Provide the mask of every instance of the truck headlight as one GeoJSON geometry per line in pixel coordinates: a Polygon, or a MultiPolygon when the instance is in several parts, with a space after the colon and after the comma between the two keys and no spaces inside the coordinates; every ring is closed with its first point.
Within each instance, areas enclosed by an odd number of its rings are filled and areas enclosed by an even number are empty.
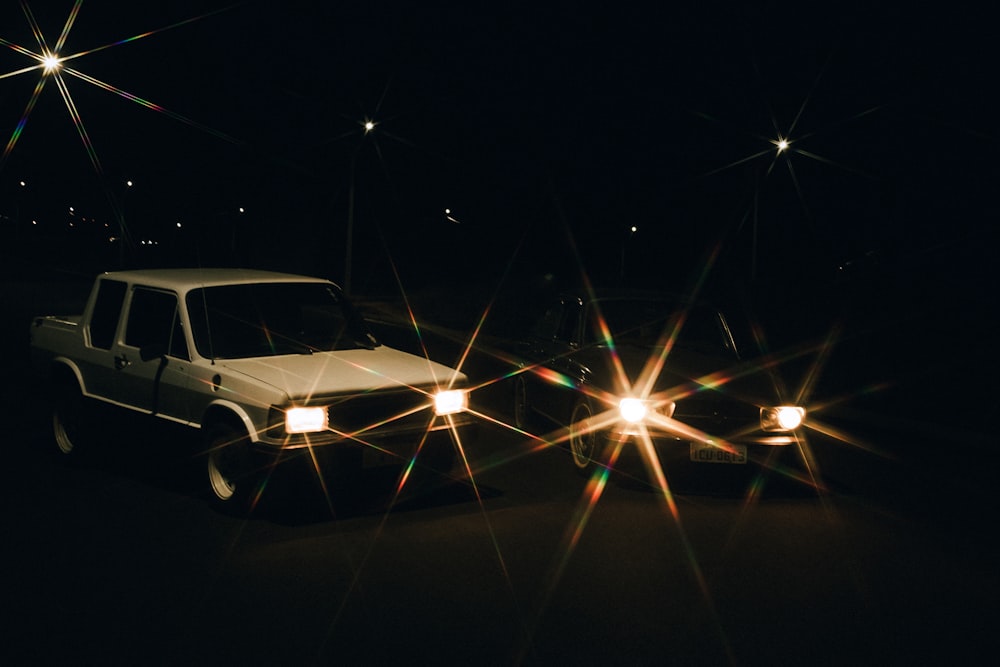
{"type": "Polygon", "coordinates": [[[803,423],[806,412],[804,408],[796,406],[779,406],[771,408],[761,408],[760,415],[760,421],[762,430],[771,432],[780,431],[791,431],[796,429],[803,423]]]}
{"type": "Polygon", "coordinates": [[[328,426],[328,413],[326,407],[292,407],[285,410],[285,429],[287,433],[302,433],[315,432],[325,430],[328,426]]]}
{"type": "Polygon", "coordinates": [[[442,416],[461,412],[467,409],[468,405],[468,398],[467,393],[463,390],[444,390],[434,394],[434,411],[436,416],[442,416]]]}

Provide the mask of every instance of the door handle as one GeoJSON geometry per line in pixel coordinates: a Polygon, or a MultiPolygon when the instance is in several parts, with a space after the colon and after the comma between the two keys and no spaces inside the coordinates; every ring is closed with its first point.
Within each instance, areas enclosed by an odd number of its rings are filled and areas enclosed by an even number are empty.
{"type": "Polygon", "coordinates": [[[122,355],[114,357],[114,365],[117,370],[122,370],[130,365],[130,361],[128,360],[126,355],[122,354],[122,355]]]}

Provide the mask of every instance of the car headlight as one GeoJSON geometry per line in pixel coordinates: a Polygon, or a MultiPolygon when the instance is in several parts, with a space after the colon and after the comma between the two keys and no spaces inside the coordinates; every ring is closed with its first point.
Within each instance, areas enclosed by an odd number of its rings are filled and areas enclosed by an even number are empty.
{"type": "Polygon", "coordinates": [[[636,398],[623,398],[619,403],[619,413],[624,421],[634,424],[644,420],[648,412],[648,405],[643,401],[636,398]]]}
{"type": "Polygon", "coordinates": [[[328,426],[328,410],[324,407],[292,407],[285,410],[285,429],[287,433],[302,433],[315,432],[325,430],[328,426]]]}
{"type": "Polygon", "coordinates": [[[778,431],[791,431],[796,429],[803,423],[806,412],[804,408],[796,406],[779,406],[771,408],[761,408],[760,415],[761,428],[765,431],[773,432],[778,431]]]}
{"type": "Polygon", "coordinates": [[[467,409],[468,405],[468,398],[467,393],[463,390],[444,390],[434,394],[434,411],[436,416],[441,416],[458,413],[467,409]]]}

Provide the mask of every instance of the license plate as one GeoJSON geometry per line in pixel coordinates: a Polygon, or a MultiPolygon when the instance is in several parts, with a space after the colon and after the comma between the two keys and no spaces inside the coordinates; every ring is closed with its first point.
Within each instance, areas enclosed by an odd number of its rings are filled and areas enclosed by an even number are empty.
{"type": "Polygon", "coordinates": [[[690,445],[690,460],[699,463],[743,464],[747,464],[746,445],[731,445],[724,447],[692,442],[690,445]]]}

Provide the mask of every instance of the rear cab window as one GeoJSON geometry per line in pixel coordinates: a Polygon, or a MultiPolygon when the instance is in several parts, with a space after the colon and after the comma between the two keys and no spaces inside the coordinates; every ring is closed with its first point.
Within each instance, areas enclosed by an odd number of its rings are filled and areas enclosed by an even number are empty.
{"type": "Polygon", "coordinates": [[[130,304],[124,338],[125,345],[141,349],[150,349],[176,358],[189,359],[188,349],[178,311],[178,297],[172,292],[139,286],[135,286],[130,304]]]}
{"type": "Polygon", "coordinates": [[[105,279],[100,282],[91,315],[88,329],[89,337],[89,342],[92,347],[108,350],[112,347],[127,290],[127,284],[121,281],[105,279]]]}

